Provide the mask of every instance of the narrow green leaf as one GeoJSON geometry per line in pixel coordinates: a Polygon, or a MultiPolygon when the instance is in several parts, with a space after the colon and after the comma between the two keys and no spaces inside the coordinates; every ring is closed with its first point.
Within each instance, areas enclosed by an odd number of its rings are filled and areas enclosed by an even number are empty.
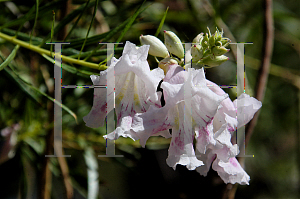
{"type": "MultiPolygon", "coordinates": [[[[22,32],[18,32],[14,30],[5,28],[4,27],[1,31],[1,32],[10,36],[14,36],[19,39],[23,41],[28,42],[30,40],[30,36],[27,34],[22,32]]],[[[43,39],[38,37],[32,36],[32,43],[33,45],[37,45],[41,43],[43,40],[43,39]]]]}
{"type": "Polygon", "coordinates": [[[20,46],[18,45],[17,44],[11,53],[3,63],[1,63],[0,67],[0,71],[4,69],[15,57],[18,50],[20,46]]]}
{"type": "MultiPolygon", "coordinates": [[[[15,70],[11,67],[10,68],[16,77],[22,81],[24,83],[31,89],[38,93],[39,94],[43,95],[44,96],[53,102],[60,106],[72,116],[73,116],[76,122],[77,123],[78,123],[77,119],[77,115],[66,106],[63,104],[61,104],[53,99],[52,97],[41,91],[37,88],[33,86],[29,82],[25,81],[22,77],[19,76],[15,70]]],[[[8,69],[5,70],[8,71],[8,69]]]]}
{"type": "MultiPolygon", "coordinates": [[[[128,24],[131,18],[128,18],[128,19],[118,26],[116,27],[112,30],[106,33],[103,34],[107,34],[102,38],[101,37],[102,41],[106,42],[116,34],[120,32],[126,25],[127,24],[128,24]]],[[[102,46],[100,45],[98,45],[84,60],[86,60],[92,56],[93,56],[96,51],[102,46]]],[[[95,42],[99,42],[100,38],[98,41],[95,42]]]]}
{"type": "MultiPolygon", "coordinates": [[[[85,45],[88,46],[86,45],[94,44],[98,42],[102,39],[106,37],[110,32],[105,32],[107,33],[104,33],[87,38],[86,43],[85,45]]],[[[85,41],[85,38],[81,39],[77,39],[66,41],[70,43],[70,44],[65,47],[71,48],[74,48],[81,47],[83,42],[85,41]]]]}
{"type": "Polygon", "coordinates": [[[94,10],[91,23],[90,23],[86,36],[83,44],[80,51],[78,58],[79,61],[80,59],[80,55],[84,47],[88,36],[92,26],[95,18],[98,5],[99,1],[100,0],[96,0],[95,3],[94,10]]]}
{"type": "Polygon", "coordinates": [[[142,4],[130,19],[128,23],[127,23],[120,36],[117,40],[116,42],[120,42],[123,38],[126,33],[132,25],[138,15],[148,8],[151,5],[149,5],[143,9],[141,9],[144,4],[147,1],[145,0],[142,4]]]}
{"type": "Polygon", "coordinates": [[[34,24],[32,30],[30,34],[30,39],[29,43],[31,44],[31,38],[32,36],[37,23],[38,14],[39,10],[39,0],[36,0],[36,11],[34,24]]]}
{"type": "Polygon", "coordinates": [[[66,48],[68,49],[62,49],[62,54],[66,55],[67,56],[71,56],[80,54],[79,53],[79,51],[75,49],[71,48],[66,48]]]}
{"type": "Polygon", "coordinates": [[[65,41],[69,38],[71,34],[76,27],[84,12],[89,4],[90,0],[88,0],[85,5],[85,6],[79,16],[69,32],[68,33],[64,40],[65,41]]]}
{"type": "MultiPolygon", "coordinates": [[[[138,9],[133,16],[129,18],[124,22],[120,25],[115,28],[114,30],[110,31],[108,35],[103,39],[103,41],[107,41],[108,40],[112,37],[122,29],[123,29],[122,33],[121,34],[117,40],[116,42],[120,42],[125,34],[129,29],[135,20],[137,16],[147,8],[150,6],[145,7],[142,11],[141,9],[145,1],[143,3],[138,9]]],[[[92,52],[89,56],[88,56],[83,60],[86,60],[94,54],[100,47],[101,46],[97,46],[92,52]]],[[[99,63],[99,66],[107,62],[107,57],[105,60],[99,63]]]]}
{"type": "MultiPolygon", "coordinates": [[[[15,82],[24,93],[30,98],[34,101],[35,101],[40,105],[41,105],[41,101],[37,94],[28,88],[14,73],[6,67],[5,69],[4,67],[4,70],[12,81],[16,81],[15,82]]],[[[2,57],[1,54],[0,56],[2,57]]]]}
{"type": "Polygon", "coordinates": [[[19,32],[23,27],[26,22],[27,20],[28,22],[28,17],[34,12],[35,8],[35,6],[33,6],[25,16],[26,16],[20,26],[15,35],[15,36],[18,35],[19,32]]]}
{"type": "MultiPolygon", "coordinates": [[[[94,53],[93,53],[90,51],[81,53],[81,58],[90,57],[92,53],[93,56],[107,55],[107,49],[102,49],[94,51],[94,53]]],[[[116,53],[120,53],[122,52],[124,48],[122,47],[117,47],[119,48],[115,48],[114,51],[116,53]]],[[[70,57],[75,58],[79,57],[78,56],[78,53],[70,55],[70,57]]]]}
{"type": "MultiPolygon", "coordinates": [[[[92,72],[79,69],[78,69],[75,67],[62,63],[62,68],[67,71],[71,73],[76,74],[76,75],[88,78],[91,76],[89,75],[97,75],[100,73],[94,73],[92,72]]],[[[56,61],[52,58],[44,54],[42,56],[47,60],[51,62],[53,65],[55,62],[56,61]]]]}
{"type": "MultiPolygon", "coordinates": [[[[57,9],[61,7],[62,6],[62,2],[66,0],[58,0],[56,1],[52,1],[43,6],[39,8],[39,12],[44,13],[42,14],[47,15],[50,11],[51,13],[53,9],[57,9]]],[[[25,15],[17,19],[7,23],[3,24],[0,28],[0,31],[3,28],[19,25],[24,23],[24,19],[30,20],[35,18],[35,14],[32,13],[28,16],[25,15]]]]}
{"type": "MultiPolygon", "coordinates": [[[[52,11],[53,13],[52,25],[51,30],[51,38],[50,42],[52,43],[53,39],[54,31],[55,18],[55,14],[54,10],[52,11]]],[[[53,49],[53,45],[50,45],[50,51],[52,55],[53,49]]]]}
{"type": "MultiPolygon", "coordinates": [[[[83,13],[83,11],[85,7],[85,5],[83,5],[81,6],[75,10],[73,11],[61,20],[57,25],[54,30],[54,35],[56,34],[69,23],[75,19],[75,17],[77,17],[82,11],[83,13]]],[[[49,33],[44,39],[42,43],[40,44],[43,45],[44,45],[49,38],[51,37],[51,33],[49,33]]],[[[94,5],[92,1],[91,3],[89,3],[87,7],[89,8],[90,7],[93,5],[94,5]]]]}
{"type": "Polygon", "coordinates": [[[27,83],[29,87],[33,89],[34,90],[47,98],[53,102],[60,106],[72,116],[73,116],[77,124],[78,124],[77,115],[66,106],[63,104],[58,103],[56,99],[56,102],[52,97],[41,91],[37,88],[33,87],[31,84],[27,83]]]}
{"type": "Polygon", "coordinates": [[[154,36],[156,36],[156,38],[159,34],[163,25],[166,18],[169,7],[168,6],[163,16],[158,28],[154,36]]]}

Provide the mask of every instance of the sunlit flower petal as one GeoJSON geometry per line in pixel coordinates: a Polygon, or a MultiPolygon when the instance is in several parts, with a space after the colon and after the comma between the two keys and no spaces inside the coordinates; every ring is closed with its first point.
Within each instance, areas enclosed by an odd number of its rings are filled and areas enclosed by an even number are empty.
{"type": "MultiPolygon", "coordinates": [[[[200,133],[196,131],[197,147],[198,150],[201,154],[199,159],[204,162],[205,166],[198,167],[197,170],[200,174],[206,176],[208,169],[213,161],[214,161],[212,169],[216,170],[225,183],[233,183],[248,184],[250,178],[234,157],[239,154],[238,146],[231,143],[231,135],[236,129],[250,121],[255,113],[261,106],[262,103],[246,94],[243,94],[233,102],[228,98],[227,98],[221,102],[221,106],[215,115],[211,126],[209,126],[200,133]]],[[[210,81],[206,80],[207,84],[212,91],[218,95],[224,95],[225,93],[219,86],[210,81]]]]}
{"type": "Polygon", "coordinates": [[[213,150],[209,149],[208,149],[205,154],[203,154],[197,155],[198,159],[202,161],[203,161],[204,165],[196,168],[196,171],[200,173],[201,175],[206,176],[209,171],[212,164],[216,157],[216,154],[211,151],[213,150]]]}
{"type": "Polygon", "coordinates": [[[242,93],[236,100],[235,99],[233,103],[237,108],[237,112],[238,118],[237,116],[238,124],[238,128],[248,123],[253,117],[256,112],[261,108],[262,104],[261,102],[254,98],[244,93],[242,93]]]}
{"type": "Polygon", "coordinates": [[[185,165],[188,169],[193,170],[197,167],[204,164],[196,158],[193,143],[195,132],[195,128],[206,128],[212,121],[213,117],[216,113],[219,105],[228,95],[220,96],[211,91],[206,85],[204,73],[204,69],[185,71],[179,66],[174,64],[169,66],[169,70],[161,86],[163,90],[166,103],[165,107],[159,108],[151,106],[146,113],[136,114],[133,120],[133,125],[132,129],[136,132],[140,140],[141,145],[144,146],[148,138],[157,132],[166,130],[172,128],[172,137],[169,150],[169,155],[167,159],[167,164],[175,169],[177,164],[185,165]],[[190,97],[186,98],[185,94],[186,88],[190,88],[190,97]],[[191,104],[187,104],[188,98],[191,100],[191,104]],[[188,112],[188,107],[190,107],[188,112]]]}
{"type": "Polygon", "coordinates": [[[239,163],[236,158],[230,158],[228,162],[223,162],[222,160],[216,159],[213,164],[212,167],[214,170],[218,172],[218,174],[225,183],[229,183],[233,184],[238,183],[242,185],[248,185],[250,180],[250,178],[249,176],[244,170],[239,163]]]}
{"type": "MultiPolygon", "coordinates": [[[[163,70],[159,68],[151,71],[150,70],[147,60],[146,60],[148,53],[149,46],[145,45],[137,49],[135,45],[127,41],[122,55],[119,60],[114,58],[113,57],[111,65],[107,70],[100,72],[100,76],[91,75],[91,78],[94,85],[106,85],[106,76],[112,70],[114,70],[115,78],[115,105],[117,117],[117,129],[108,136],[109,139],[116,139],[120,136],[129,137],[133,139],[138,139],[135,134],[131,129],[132,117],[137,113],[146,112],[150,105],[154,105],[156,107],[161,107],[160,102],[160,95],[156,90],[160,81],[164,76],[163,70]]],[[[103,125],[103,122],[106,116],[111,110],[107,110],[107,99],[106,88],[94,88],[94,103],[92,109],[88,115],[83,118],[86,123],[86,125],[93,128],[98,127],[103,125]]],[[[112,79],[107,79],[107,85],[114,83],[112,79]]],[[[114,95],[113,92],[108,95],[114,95]]]]}

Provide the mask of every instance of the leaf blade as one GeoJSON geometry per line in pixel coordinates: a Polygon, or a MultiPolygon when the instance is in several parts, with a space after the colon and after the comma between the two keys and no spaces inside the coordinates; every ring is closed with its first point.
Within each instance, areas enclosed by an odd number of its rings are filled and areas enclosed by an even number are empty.
{"type": "Polygon", "coordinates": [[[5,58],[5,61],[1,63],[0,67],[0,71],[4,69],[15,57],[18,50],[20,46],[18,45],[17,44],[11,53],[7,58],[6,60],[5,58]]]}
{"type": "MultiPolygon", "coordinates": [[[[74,74],[84,77],[89,78],[91,74],[92,75],[98,75],[98,73],[94,73],[89,71],[82,70],[72,66],[62,63],[62,68],[67,71],[74,74]]],[[[44,54],[42,56],[47,60],[53,64],[55,63],[55,60],[52,58],[44,54]]]]}
{"type": "MultiPolygon", "coordinates": [[[[75,119],[76,123],[78,123],[77,116],[76,114],[65,105],[61,103],[61,104],[58,102],[53,98],[47,94],[41,91],[37,88],[33,86],[33,85],[26,81],[21,77],[17,73],[11,66],[10,68],[11,70],[14,75],[25,84],[31,89],[35,91],[37,93],[44,96],[45,97],[51,101],[62,107],[62,109],[64,109],[66,111],[75,119]]],[[[7,68],[6,71],[8,71],[9,72],[7,68]]]]}
{"type": "Polygon", "coordinates": [[[169,7],[168,6],[163,16],[158,28],[154,36],[157,37],[158,36],[163,25],[166,18],[169,7]]]}

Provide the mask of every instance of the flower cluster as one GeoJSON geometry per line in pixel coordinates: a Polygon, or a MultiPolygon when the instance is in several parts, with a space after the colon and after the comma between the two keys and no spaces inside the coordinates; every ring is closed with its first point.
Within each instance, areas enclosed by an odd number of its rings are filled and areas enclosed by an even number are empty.
{"type": "MultiPolygon", "coordinates": [[[[175,169],[177,164],[184,165],[190,170],[196,170],[205,177],[211,166],[219,175],[225,183],[249,184],[250,178],[235,158],[239,154],[238,146],[231,143],[231,137],[235,130],[249,122],[262,103],[244,93],[232,102],[226,93],[217,85],[205,78],[204,68],[198,69],[190,68],[186,70],[178,64],[184,56],[184,51],[180,40],[173,32],[165,31],[165,40],[164,44],[157,38],[153,36],[141,36],[140,40],[143,46],[137,47],[130,42],[126,42],[123,53],[119,59],[113,58],[110,67],[105,71],[100,72],[100,76],[91,76],[94,85],[106,84],[106,78],[109,70],[114,70],[116,82],[115,87],[115,98],[117,121],[117,126],[115,130],[104,137],[113,140],[117,139],[121,136],[130,138],[134,140],[140,140],[140,144],[144,147],[149,137],[161,135],[167,138],[172,137],[168,153],[167,164],[175,169]],[[165,58],[159,62],[159,67],[151,71],[147,61],[148,51],[150,55],[165,58]],[[164,92],[157,91],[157,87],[162,80],[160,87],[164,92]],[[166,104],[161,104],[162,95],[166,104]],[[178,58],[173,59],[172,54],[178,58]]],[[[214,35],[200,34],[194,39],[195,46],[191,49],[192,53],[192,58],[203,64],[215,63],[227,50],[228,39],[223,37],[218,30],[214,35]]],[[[111,110],[106,110],[107,101],[105,89],[95,88],[94,93],[94,104],[89,114],[83,118],[88,127],[101,127],[106,116],[111,110]]],[[[107,84],[111,81],[107,78],[107,84]]]]}
{"type": "Polygon", "coordinates": [[[209,33],[205,34],[201,33],[195,37],[193,41],[193,45],[191,49],[191,52],[193,56],[193,60],[192,60],[194,64],[199,65],[199,64],[206,65],[210,67],[218,66],[224,62],[228,60],[228,58],[224,54],[230,50],[225,48],[229,44],[230,40],[228,38],[224,38],[223,35],[223,31],[221,32],[217,29],[215,33],[212,36],[210,30],[208,29],[209,33]]]}

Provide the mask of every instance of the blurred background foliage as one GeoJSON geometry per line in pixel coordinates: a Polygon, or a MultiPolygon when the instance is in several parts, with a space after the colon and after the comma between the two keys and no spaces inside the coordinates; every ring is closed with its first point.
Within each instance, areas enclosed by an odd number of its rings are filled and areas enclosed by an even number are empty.
{"type": "MultiPolygon", "coordinates": [[[[63,111],[63,143],[64,153],[73,157],[60,159],[48,158],[49,162],[45,161],[44,154],[48,155],[53,127],[53,102],[49,99],[53,98],[54,84],[54,64],[37,53],[23,47],[19,48],[6,39],[0,39],[1,62],[0,69],[0,130],[0,198],[70,198],[70,192],[77,198],[220,198],[224,189],[224,184],[214,171],[210,171],[207,177],[202,177],[196,172],[180,166],[174,171],[165,164],[169,140],[157,137],[149,139],[145,148],[129,139],[120,139],[116,141],[116,154],[122,154],[125,158],[96,158],[105,153],[105,141],[102,136],[106,133],[105,127],[94,129],[86,127],[82,119],[90,111],[93,101],[93,89],[82,88],[70,89],[62,89],[62,101],[69,111],[63,111]],[[46,186],[49,193],[41,191],[46,186]],[[77,115],[77,124],[72,114],[77,115]]],[[[98,64],[106,58],[105,45],[99,45],[98,42],[122,42],[129,41],[139,45],[139,35],[154,35],[168,6],[169,8],[165,21],[158,37],[163,40],[163,30],[170,30],[176,33],[183,42],[191,42],[195,36],[201,32],[207,32],[207,26],[214,32],[215,28],[224,29],[224,35],[235,42],[252,42],[252,45],[246,45],[245,52],[246,75],[248,79],[246,92],[253,96],[263,47],[263,23],[264,15],[262,1],[258,0],[159,0],[147,1],[133,0],[88,1],[82,0],[62,0],[0,1],[0,32],[44,49],[51,50],[47,42],[65,41],[71,43],[63,46],[62,54],[75,58],[79,57],[89,62],[98,64]],[[37,2],[39,10],[36,16],[37,2]],[[54,27],[52,37],[50,31],[54,27]]],[[[246,158],[245,169],[251,178],[250,186],[239,186],[235,198],[300,198],[300,138],[299,134],[300,80],[300,4],[298,0],[273,0],[274,31],[275,36],[271,69],[264,100],[256,127],[246,153],[255,155],[255,158],[246,158]]],[[[220,85],[236,85],[236,61],[233,53],[236,49],[236,45],[230,45],[231,51],[226,54],[231,59],[220,66],[205,70],[208,79],[220,85]]],[[[89,75],[100,72],[77,64],[65,63],[63,71],[62,85],[92,85],[89,75]]],[[[232,100],[236,98],[236,89],[226,89],[232,100]]],[[[149,56],[150,67],[156,68],[157,64],[153,57],[149,56]]],[[[119,45],[115,51],[117,59],[121,54],[123,45],[119,45]]]]}

